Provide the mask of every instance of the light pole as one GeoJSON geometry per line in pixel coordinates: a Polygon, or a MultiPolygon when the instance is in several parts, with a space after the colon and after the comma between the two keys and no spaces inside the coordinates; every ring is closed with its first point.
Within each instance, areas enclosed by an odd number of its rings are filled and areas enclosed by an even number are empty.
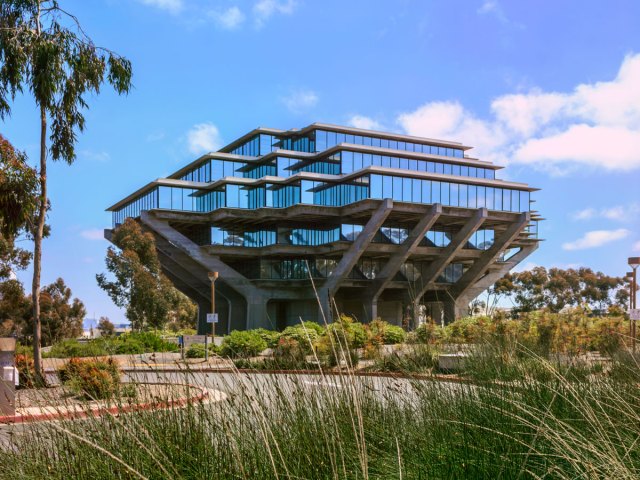
{"type": "MultiPolygon", "coordinates": [[[[211,303],[212,323],[211,321],[212,327],[212,341],[215,346],[215,282],[218,277],[218,272],[214,271],[208,273],[208,277],[211,283],[211,303]]],[[[208,348],[205,348],[205,360],[209,361],[208,360],[208,348]]]]}
{"type": "MultiPolygon", "coordinates": [[[[631,299],[630,304],[632,305],[631,309],[637,309],[637,302],[636,294],[637,288],[637,269],[640,265],[640,257],[628,257],[628,263],[632,270],[632,276],[631,299]]],[[[632,335],[633,353],[635,356],[636,350],[636,320],[630,320],[632,323],[632,335]]]]}

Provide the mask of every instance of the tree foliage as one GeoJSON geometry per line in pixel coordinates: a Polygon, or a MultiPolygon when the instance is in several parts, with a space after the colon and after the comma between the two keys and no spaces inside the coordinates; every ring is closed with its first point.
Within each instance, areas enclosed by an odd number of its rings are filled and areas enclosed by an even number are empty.
{"type": "Polygon", "coordinates": [[[0,115],[3,119],[11,110],[10,102],[17,93],[29,89],[38,107],[42,108],[51,122],[50,150],[53,160],[62,159],[71,164],[75,158],[76,131],[84,131],[85,120],[82,110],[88,108],[86,94],[99,94],[101,85],[106,81],[120,94],[130,91],[132,71],[130,61],[107,49],[96,46],[81,28],[76,17],[61,9],[57,0],[3,0],[0,4],[0,115]]]}
{"type": "Polygon", "coordinates": [[[26,268],[31,258],[31,254],[28,250],[16,247],[16,240],[22,234],[32,231],[38,200],[39,191],[36,171],[27,164],[25,154],[14,149],[10,142],[0,135],[0,280],[8,278],[14,270],[20,270],[26,268]]]}
{"type": "Polygon", "coordinates": [[[566,269],[537,267],[528,271],[509,273],[495,283],[491,290],[493,295],[505,295],[513,299],[516,312],[528,312],[542,309],[546,309],[552,312],[559,312],[568,307],[583,307],[606,312],[608,308],[614,305],[624,306],[629,296],[622,278],[609,276],[601,272],[594,272],[591,268],[566,269]]]}
{"type": "Polygon", "coordinates": [[[113,280],[109,280],[104,273],[98,274],[96,278],[99,286],[104,289],[116,305],[126,309],[126,315],[135,330],[150,328],[162,328],[169,321],[187,323],[189,315],[192,326],[195,319],[195,306],[186,307],[185,302],[192,303],[183,295],[177,291],[162,272],[152,234],[145,232],[135,220],[129,218],[114,231],[112,241],[119,248],[109,247],[106,256],[107,271],[113,275],[113,280]]]}
{"type": "Polygon", "coordinates": [[[41,353],[41,323],[40,284],[42,249],[42,241],[45,235],[46,210],[49,204],[47,194],[47,157],[49,153],[54,160],[63,160],[70,164],[75,160],[75,146],[78,131],[83,131],[85,126],[84,109],[89,108],[85,96],[99,93],[101,85],[106,81],[120,94],[127,93],[131,87],[131,65],[129,61],[105,48],[97,47],[82,29],[76,17],[61,9],[57,0],[1,0],[0,5],[0,118],[5,119],[11,112],[10,101],[14,100],[17,93],[28,90],[34,100],[39,112],[40,139],[39,194],[37,209],[37,221],[32,233],[34,241],[32,293],[33,303],[33,340],[35,369],[40,381],[44,382],[41,353]],[[47,149],[47,135],[50,143],[47,149]]]}
{"type": "Polygon", "coordinates": [[[114,324],[110,321],[108,317],[100,317],[97,327],[101,334],[101,336],[112,336],[115,332],[115,328],[114,324]]]}
{"type": "MultiPolygon", "coordinates": [[[[41,317],[42,321],[43,345],[50,345],[64,339],[75,338],[81,335],[83,330],[83,320],[86,314],[85,305],[77,298],[72,298],[72,291],[65,283],[63,279],[59,278],[56,281],[42,289],[40,299],[42,307],[41,317]]],[[[26,341],[33,337],[32,309],[32,297],[25,294],[23,287],[17,280],[8,280],[0,284],[0,336],[15,336],[21,341],[26,341]]]]}

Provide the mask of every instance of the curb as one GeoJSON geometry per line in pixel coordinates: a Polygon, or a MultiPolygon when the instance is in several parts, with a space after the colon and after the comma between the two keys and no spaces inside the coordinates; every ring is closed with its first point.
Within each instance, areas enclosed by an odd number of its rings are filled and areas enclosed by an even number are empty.
{"type": "MultiPolygon", "coordinates": [[[[59,412],[24,415],[0,416],[0,424],[18,424],[57,420],[90,418],[96,418],[106,414],[116,415],[117,414],[151,410],[156,409],[164,409],[172,407],[180,407],[188,404],[205,401],[209,396],[209,392],[203,387],[190,384],[184,384],[184,386],[200,390],[200,394],[187,398],[182,398],[169,401],[152,402],[122,406],[104,407],[91,408],[85,410],[66,412],[59,412]]],[[[156,383],[148,385],[165,385],[164,383],[156,383]]],[[[177,384],[166,383],[166,385],[175,385],[177,384]]]]}

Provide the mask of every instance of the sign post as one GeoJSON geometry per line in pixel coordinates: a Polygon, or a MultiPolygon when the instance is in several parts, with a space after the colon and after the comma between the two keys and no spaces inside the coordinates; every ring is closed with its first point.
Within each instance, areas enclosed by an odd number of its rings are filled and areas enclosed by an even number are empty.
{"type": "MultiPolygon", "coordinates": [[[[207,315],[207,323],[212,323],[212,340],[215,346],[215,325],[217,322],[217,315],[215,312],[215,282],[219,276],[217,271],[212,271],[208,273],[208,277],[211,283],[211,313],[207,315]],[[209,319],[211,315],[211,320],[209,319]]],[[[205,360],[208,361],[209,357],[208,348],[205,343],[205,360]]]]}
{"type": "Polygon", "coordinates": [[[15,364],[15,352],[16,340],[13,338],[0,338],[0,415],[5,416],[10,416],[15,415],[15,387],[17,383],[15,364]]]}

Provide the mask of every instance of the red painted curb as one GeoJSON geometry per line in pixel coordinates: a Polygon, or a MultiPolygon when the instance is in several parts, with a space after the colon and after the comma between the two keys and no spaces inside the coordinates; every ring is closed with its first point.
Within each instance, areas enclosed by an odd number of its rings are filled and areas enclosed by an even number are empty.
{"type": "Polygon", "coordinates": [[[183,406],[188,404],[202,401],[209,396],[208,392],[202,387],[190,384],[186,384],[186,386],[200,390],[201,394],[188,398],[184,398],[173,400],[166,402],[155,402],[122,406],[117,406],[106,408],[100,408],[78,411],[64,413],[60,412],[30,415],[0,416],[0,424],[17,424],[68,419],[77,419],[90,417],[95,418],[99,417],[105,414],[116,414],[150,410],[155,409],[164,409],[177,406],[183,406]]]}

